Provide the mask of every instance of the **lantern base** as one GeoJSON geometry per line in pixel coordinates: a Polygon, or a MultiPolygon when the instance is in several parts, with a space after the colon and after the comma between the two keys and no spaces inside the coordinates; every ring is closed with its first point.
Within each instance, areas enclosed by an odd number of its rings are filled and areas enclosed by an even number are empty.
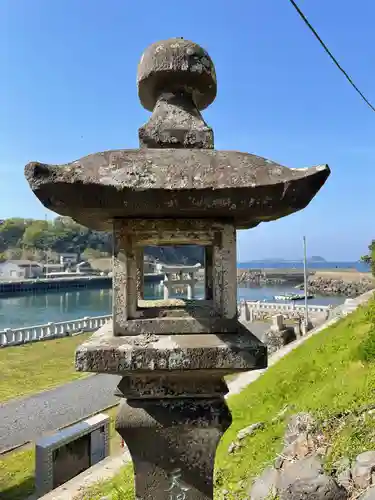
{"type": "MultiPolygon", "coordinates": [[[[190,375],[180,376],[180,382],[183,382],[185,397],[153,399],[128,399],[122,403],[116,421],[116,429],[127,444],[133,461],[135,476],[135,499],[140,500],[213,500],[213,474],[216,450],[220,439],[231,423],[231,415],[223,396],[215,393],[208,397],[201,397],[201,393],[195,394],[197,387],[193,382],[190,393],[188,389],[190,375]]],[[[226,385],[222,380],[216,378],[216,387],[225,391],[226,385]]],[[[201,379],[202,385],[207,387],[213,381],[201,379]]],[[[164,385],[166,379],[159,384],[155,381],[154,385],[164,385]]]]}

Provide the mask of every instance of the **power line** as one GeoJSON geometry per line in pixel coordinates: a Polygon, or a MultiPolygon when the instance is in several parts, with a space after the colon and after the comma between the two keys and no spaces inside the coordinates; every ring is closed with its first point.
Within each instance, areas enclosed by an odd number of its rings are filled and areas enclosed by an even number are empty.
{"type": "Polygon", "coordinates": [[[352,79],[348,74],[342,67],[338,62],[326,45],[303,13],[294,0],[289,0],[300,16],[305,23],[312,32],[324,49],[336,66],[341,71],[352,86],[365,102],[374,112],[375,108],[355,84],[352,79]]]}

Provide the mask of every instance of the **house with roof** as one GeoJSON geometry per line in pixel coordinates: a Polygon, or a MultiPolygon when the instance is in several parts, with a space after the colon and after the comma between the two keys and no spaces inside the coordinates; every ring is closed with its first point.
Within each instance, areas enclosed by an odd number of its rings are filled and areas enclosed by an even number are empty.
{"type": "Polygon", "coordinates": [[[29,260],[8,260],[0,264],[0,280],[4,281],[11,280],[34,279],[43,276],[43,269],[42,265],[37,262],[29,260]]]}

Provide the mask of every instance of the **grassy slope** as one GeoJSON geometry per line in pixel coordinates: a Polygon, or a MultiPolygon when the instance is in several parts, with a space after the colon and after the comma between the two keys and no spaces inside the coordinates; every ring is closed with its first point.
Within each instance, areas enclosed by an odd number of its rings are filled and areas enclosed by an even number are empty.
{"type": "MultiPolygon", "coordinates": [[[[24,500],[34,492],[34,474],[35,458],[34,447],[8,454],[0,459],[0,500],[24,500]]],[[[110,451],[112,455],[121,452],[121,439],[114,427],[114,421],[118,410],[117,406],[105,412],[110,416],[110,451]]]]}
{"type": "Polygon", "coordinates": [[[19,346],[4,348],[0,350],[0,402],[46,390],[87,375],[83,373],[76,372],[74,366],[74,354],[76,347],[86,340],[92,334],[88,333],[71,337],[66,337],[58,339],[32,343],[19,346]]]}
{"type": "MultiPolygon", "coordinates": [[[[282,447],[282,438],[285,428],[285,418],[298,411],[309,411],[322,420],[332,419],[332,424],[329,428],[329,435],[332,445],[332,450],[325,466],[329,469],[333,461],[344,455],[354,456],[357,452],[375,448],[375,418],[369,415],[359,422],[352,416],[338,420],[337,415],[344,411],[375,403],[375,299],[365,308],[361,308],[350,316],[311,338],[267,371],[264,375],[238,395],[231,397],[229,401],[233,416],[233,424],[224,437],[218,449],[216,464],[216,498],[220,498],[220,489],[229,490],[233,500],[247,499],[246,491],[254,477],[272,460],[282,447]],[[228,446],[235,438],[237,431],[260,420],[267,423],[264,429],[244,440],[244,447],[231,456],[227,452],[228,446]],[[287,404],[289,409],[283,420],[271,421],[287,404]]],[[[97,485],[78,498],[93,500],[112,492],[114,500],[134,500],[132,472],[130,464],[112,481],[97,485]]]]}

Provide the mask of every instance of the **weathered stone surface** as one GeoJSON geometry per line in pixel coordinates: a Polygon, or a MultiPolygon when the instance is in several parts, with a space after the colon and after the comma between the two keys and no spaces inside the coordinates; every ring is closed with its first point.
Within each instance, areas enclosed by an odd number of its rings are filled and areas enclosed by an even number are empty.
{"type": "Polygon", "coordinates": [[[199,111],[210,105],[216,95],[216,77],[213,63],[205,50],[192,42],[180,38],[158,42],[150,46],[143,55],[138,68],[138,93],[142,105],[153,113],[148,123],[139,129],[140,146],[150,148],[189,148],[212,149],[214,145],[214,138],[212,129],[205,123],[199,111]]]}
{"type": "MultiPolygon", "coordinates": [[[[339,500],[347,498],[351,487],[350,483],[341,484],[332,476],[325,474],[322,464],[322,459],[319,450],[323,443],[324,438],[317,428],[313,417],[308,413],[299,413],[292,416],[289,421],[284,437],[284,448],[275,460],[273,468],[267,468],[262,475],[257,478],[250,492],[250,499],[268,500],[270,494],[275,494],[279,500],[339,500]]],[[[350,464],[346,462],[341,464],[335,464],[335,472],[347,470],[350,464]]]]}
{"type": "Polygon", "coordinates": [[[137,81],[139,98],[143,106],[151,112],[154,108],[161,92],[175,93],[184,90],[192,95],[192,99],[199,110],[203,110],[213,102],[216,96],[217,87],[215,67],[208,53],[199,45],[183,38],[173,38],[157,42],[149,46],[143,54],[138,67],[137,81]]]}
{"type": "Polygon", "coordinates": [[[315,477],[304,480],[299,480],[290,485],[286,491],[280,493],[279,500],[299,500],[303,499],[314,500],[344,500],[348,498],[348,495],[345,489],[339,486],[334,479],[321,473],[315,477]]]}
{"type": "Polygon", "coordinates": [[[337,477],[337,483],[348,491],[352,488],[352,479],[351,472],[350,468],[348,468],[338,472],[337,477]]]}
{"type": "Polygon", "coordinates": [[[195,500],[211,500],[213,496],[213,479],[214,459],[217,445],[222,435],[231,423],[231,416],[223,398],[203,399],[194,399],[146,400],[130,399],[122,403],[116,422],[116,429],[126,442],[132,457],[135,473],[136,498],[144,500],[165,500],[170,492],[173,498],[191,498],[195,500]]]}
{"type": "Polygon", "coordinates": [[[262,422],[258,422],[253,424],[252,424],[243,429],[240,430],[237,434],[237,439],[240,440],[244,439],[244,438],[252,435],[259,429],[263,429],[264,427],[264,423],[262,422]]]}
{"type": "Polygon", "coordinates": [[[354,483],[356,487],[361,488],[367,488],[371,483],[371,479],[372,473],[375,469],[375,451],[367,451],[357,456],[352,468],[352,478],[354,483]]]}
{"type": "Polygon", "coordinates": [[[241,441],[245,438],[249,436],[252,436],[257,430],[262,429],[264,428],[264,424],[263,422],[259,422],[257,423],[251,424],[251,425],[243,429],[242,429],[237,433],[236,440],[230,444],[228,448],[228,452],[229,454],[233,453],[243,446],[242,445],[241,441]]]}
{"type": "Polygon", "coordinates": [[[118,323],[114,331],[116,335],[127,335],[156,334],[160,335],[181,334],[218,333],[235,333],[237,329],[237,321],[233,319],[226,320],[219,317],[214,318],[196,317],[180,317],[170,317],[150,318],[134,320],[130,320],[123,324],[118,323]]]}
{"type": "Polygon", "coordinates": [[[262,474],[255,480],[250,491],[250,500],[267,500],[273,495],[278,495],[279,500],[343,500],[348,498],[345,488],[339,486],[334,478],[324,474],[321,463],[314,455],[295,462],[280,470],[270,467],[266,468],[262,474]]]}
{"type": "Polygon", "coordinates": [[[292,415],[288,423],[286,431],[284,437],[284,444],[289,445],[298,438],[300,434],[305,434],[309,432],[314,428],[315,422],[314,418],[309,413],[301,412],[294,415],[292,415]]]}
{"type": "Polygon", "coordinates": [[[375,500],[375,486],[371,486],[373,487],[368,488],[363,494],[358,497],[358,500],[375,500]]]}
{"type": "Polygon", "coordinates": [[[212,129],[206,123],[192,101],[185,95],[164,94],[159,97],[152,116],[148,122],[139,129],[139,139],[141,147],[156,148],[181,148],[194,148],[213,149],[214,145],[214,138],[212,129]]]}
{"type": "Polygon", "coordinates": [[[263,341],[267,347],[268,351],[268,354],[272,354],[278,350],[282,347],[296,340],[296,335],[293,327],[287,327],[281,331],[277,331],[270,328],[264,335],[263,341]]]}
{"type": "Polygon", "coordinates": [[[114,337],[112,333],[112,326],[109,322],[99,330],[85,343],[76,350],[76,370],[81,371],[103,373],[139,373],[152,372],[159,373],[185,370],[187,372],[195,370],[214,370],[223,374],[264,368],[267,364],[266,348],[261,342],[239,323],[237,333],[226,334],[184,335],[145,335],[114,337]]]}
{"type": "Polygon", "coordinates": [[[131,376],[124,376],[118,385],[117,396],[127,398],[138,398],[149,399],[162,398],[164,399],[182,397],[191,397],[192,393],[197,398],[207,398],[219,395],[221,396],[227,394],[228,390],[227,386],[223,379],[216,375],[209,375],[205,377],[200,371],[197,375],[192,374],[188,377],[180,374],[155,375],[131,376]]]}
{"type": "Polygon", "coordinates": [[[213,133],[198,112],[208,106],[216,97],[216,78],[214,66],[206,51],[190,41],[179,39],[172,39],[151,45],[143,55],[138,70],[138,90],[141,103],[153,113],[148,123],[139,129],[140,149],[108,151],[90,155],[68,164],[56,166],[31,161],[25,168],[25,175],[34,193],[46,207],[62,215],[68,215],[85,225],[97,229],[110,230],[114,218],[175,218],[177,213],[187,218],[230,218],[237,229],[251,228],[263,221],[275,220],[305,208],[323,185],[330,173],[328,166],[323,165],[306,169],[289,169],[264,158],[234,151],[213,151],[213,133]]]}
{"type": "Polygon", "coordinates": [[[314,441],[311,436],[307,433],[301,433],[290,443],[285,446],[282,453],[283,456],[291,460],[300,459],[305,457],[315,451],[315,445],[314,441]]]}
{"type": "Polygon", "coordinates": [[[199,150],[195,149],[141,149],[108,151],[87,156],[70,164],[55,166],[34,162],[28,164],[25,168],[25,175],[34,193],[46,207],[62,215],[71,216],[83,224],[98,229],[111,229],[113,218],[174,218],[178,212],[186,218],[231,218],[238,229],[253,227],[263,221],[271,221],[305,208],[323,185],[331,172],[327,166],[319,166],[306,169],[289,169],[271,161],[254,155],[232,151],[199,150]]]}
{"type": "Polygon", "coordinates": [[[277,494],[277,485],[279,476],[278,471],[271,467],[267,467],[263,472],[254,482],[251,488],[250,493],[250,500],[267,500],[273,496],[277,494]]]}
{"type": "Polygon", "coordinates": [[[279,495],[281,500],[300,500],[305,498],[311,500],[339,500],[347,498],[347,493],[345,489],[340,487],[332,477],[325,475],[321,463],[317,457],[311,456],[292,463],[283,469],[279,477],[279,495]]]}
{"type": "Polygon", "coordinates": [[[309,291],[314,294],[319,294],[332,296],[333,295],[342,295],[348,297],[356,297],[369,291],[374,289],[375,285],[375,281],[371,277],[367,278],[359,278],[358,280],[348,281],[340,279],[336,279],[320,277],[313,277],[315,276],[309,278],[309,291]]]}

